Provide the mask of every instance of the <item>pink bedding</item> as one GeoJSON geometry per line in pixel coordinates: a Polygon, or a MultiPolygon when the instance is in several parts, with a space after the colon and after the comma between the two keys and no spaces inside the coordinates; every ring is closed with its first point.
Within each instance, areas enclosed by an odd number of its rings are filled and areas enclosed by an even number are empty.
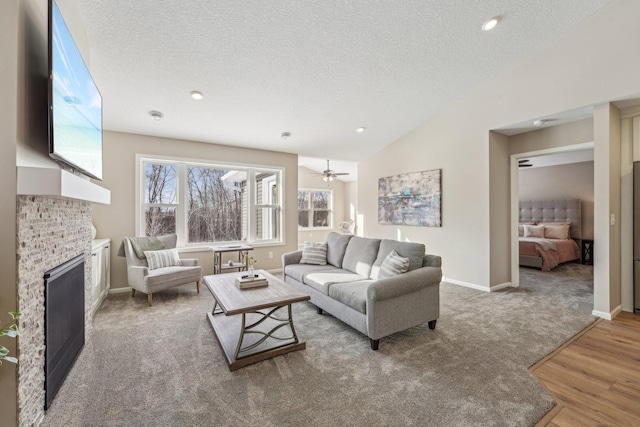
{"type": "Polygon", "coordinates": [[[567,240],[547,239],[555,243],[557,250],[543,250],[538,244],[531,242],[519,241],[519,251],[520,255],[537,257],[541,257],[543,261],[542,268],[541,266],[542,271],[548,271],[553,268],[562,263],[578,259],[580,259],[581,255],[580,249],[575,241],[571,239],[567,240]]]}

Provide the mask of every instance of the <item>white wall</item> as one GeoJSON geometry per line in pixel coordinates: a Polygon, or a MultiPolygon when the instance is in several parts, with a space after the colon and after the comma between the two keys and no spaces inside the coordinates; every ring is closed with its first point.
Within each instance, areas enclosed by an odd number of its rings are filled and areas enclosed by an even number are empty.
{"type": "MultiPolygon", "coordinates": [[[[359,209],[363,217],[365,235],[371,236],[406,239],[425,243],[428,251],[443,256],[443,275],[458,282],[487,289],[511,282],[511,270],[503,265],[510,263],[510,233],[503,231],[504,225],[510,223],[510,198],[508,193],[510,156],[507,139],[497,137],[489,144],[491,130],[536,118],[640,93],[640,56],[633,54],[640,32],[637,18],[640,14],[640,1],[620,0],[611,4],[545,48],[541,49],[508,72],[456,103],[359,165],[358,184],[359,209]],[[436,228],[384,226],[377,224],[377,179],[383,176],[437,168],[443,169],[443,227],[436,228]]],[[[615,185],[608,191],[616,191],[615,185]]]]}

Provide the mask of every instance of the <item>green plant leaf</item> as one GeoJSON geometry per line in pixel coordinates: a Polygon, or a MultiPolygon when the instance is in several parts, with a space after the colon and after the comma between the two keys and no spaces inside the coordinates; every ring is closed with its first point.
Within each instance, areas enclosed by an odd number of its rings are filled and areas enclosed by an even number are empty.
{"type": "Polygon", "coordinates": [[[5,356],[9,353],[9,350],[5,347],[1,345],[0,346],[0,357],[4,357],[5,356]]]}
{"type": "Polygon", "coordinates": [[[19,363],[18,362],[18,359],[14,357],[5,357],[4,360],[11,362],[15,364],[19,363]]]}
{"type": "Polygon", "coordinates": [[[9,313],[14,320],[20,319],[22,317],[22,313],[18,312],[9,312],[9,313]]]}
{"type": "Polygon", "coordinates": [[[10,329],[3,331],[4,332],[3,336],[4,335],[15,338],[18,334],[18,331],[10,328],[10,329]]]}

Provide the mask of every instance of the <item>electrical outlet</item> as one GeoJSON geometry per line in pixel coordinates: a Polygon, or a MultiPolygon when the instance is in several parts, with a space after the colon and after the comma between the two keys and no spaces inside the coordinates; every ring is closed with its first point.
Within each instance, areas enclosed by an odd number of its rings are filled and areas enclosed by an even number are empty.
{"type": "Polygon", "coordinates": [[[268,258],[271,259],[273,258],[273,253],[274,252],[270,251],[268,253],[268,258]]]}

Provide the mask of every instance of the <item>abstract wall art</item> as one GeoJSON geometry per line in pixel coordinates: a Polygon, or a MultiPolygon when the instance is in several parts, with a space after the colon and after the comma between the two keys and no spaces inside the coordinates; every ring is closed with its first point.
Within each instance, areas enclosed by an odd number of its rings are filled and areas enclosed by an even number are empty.
{"type": "Polygon", "coordinates": [[[416,172],[380,178],[378,184],[378,223],[388,225],[406,225],[430,227],[441,227],[441,204],[442,192],[441,183],[442,169],[436,169],[427,171],[416,172]]]}

